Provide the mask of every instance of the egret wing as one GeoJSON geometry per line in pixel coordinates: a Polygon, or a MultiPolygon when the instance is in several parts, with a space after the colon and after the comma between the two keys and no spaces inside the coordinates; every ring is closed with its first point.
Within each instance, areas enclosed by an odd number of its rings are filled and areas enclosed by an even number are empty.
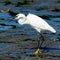
{"type": "Polygon", "coordinates": [[[36,15],[32,14],[28,14],[27,17],[28,20],[30,25],[31,25],[35,27],[40,29],[41,30],[48,30],[54,33],[56,32],[54,28],[49,25],[45,20],[40,17],[39,17],[36,15]]]}

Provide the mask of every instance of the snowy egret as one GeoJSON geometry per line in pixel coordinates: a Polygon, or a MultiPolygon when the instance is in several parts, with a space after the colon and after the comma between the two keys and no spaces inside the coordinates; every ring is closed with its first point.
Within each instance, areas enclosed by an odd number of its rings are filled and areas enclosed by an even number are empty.
{"type": "MultiPolygon", "coordinates": [[[[36,15],[30,13],[26,16],[23,14],[19,14],[15,15],[18,16],[14,19],[18,19],[18,23],[22,25],[25,24],[29,24],[30,25],[39,32],[41,36],[43,41],[42,40],[41,46],[43,44],[44,38],[42,34],[40,33],[46,30],[53,32],[51,33],[56,33],[56,30],[51,26],[43,19],[40,17],[39,17],[36,15]]],[[[38,49],[39,47],[39,40],[38,42],[38,49]]]]}

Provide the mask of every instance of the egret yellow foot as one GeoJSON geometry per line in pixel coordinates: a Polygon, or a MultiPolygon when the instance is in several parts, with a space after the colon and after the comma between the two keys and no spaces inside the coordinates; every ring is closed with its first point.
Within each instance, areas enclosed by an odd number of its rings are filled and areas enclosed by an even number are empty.
{"type": "Polygon", "coordinates": [[[44,57],[42,53],[39,48],[34,52],[36,53],[33,53],[41,58],[45,58],[44,57]]]}

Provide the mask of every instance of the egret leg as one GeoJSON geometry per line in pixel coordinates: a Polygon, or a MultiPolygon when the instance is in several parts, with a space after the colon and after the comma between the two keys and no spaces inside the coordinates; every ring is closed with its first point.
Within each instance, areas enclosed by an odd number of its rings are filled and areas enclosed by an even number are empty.
{"type": "MultiPolygon", "coordinates": [[[[40,46],[39,46],[40,42],[40,39],[38,39],[38,47],[36,51],[35,50],[35,55],[37,55],[42,58],[44,58],[44,57],[40,49],[40,47],[43,43],[44,39],[45,38],[41,38],[43,39],[43,40],[40,46]]],[[[42,35],[40,36],[42,37],[42,35]]]]}
{"type": "Polygon", "coordinates": [[[40,34],[42,39],[41,45],[40,43],[40,39],[38,39],[38,48],[42,46],[42,45],[45,40],[42,34],[40,34]],[[40,45],[40,46],[39,47],[39,45],[40,45]]]}
{"type": "Polygon", "coordinates": [[[41,47],[45,40],[43,35],[41,34],[40,33],[42,40],[42,41],[40,45],[40,47],[41,47]]]}
{"type": "Polygon", "coordinates": [[[39,44],[40,46],[40,40],[38,38],[38,48],[40,48],[39,44]]]}

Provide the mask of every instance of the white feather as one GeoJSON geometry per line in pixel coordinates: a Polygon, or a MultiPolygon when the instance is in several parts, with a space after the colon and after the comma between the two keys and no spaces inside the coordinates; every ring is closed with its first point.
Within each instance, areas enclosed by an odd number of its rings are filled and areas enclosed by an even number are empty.
{"type": "Polygon", "coordinates": [[[19,14],[18,18],[17,16],[18,22],[18,23],[22,25],[25,24],[29,24],[30,25],[39,32],[41,33],[41,31],[49,30],[50,31],[54,33],[56,33],[56,30],[51,26],[43,19],[42,18],[37,16],[38,15],[30,14],[29,13],[26,17],[24,14],[19,14]],[[23,18],[20,18],[21,17],[23,18]]]}
{"type": "Polygon", "coordinates": [[[30,25],[34,26],[34,28],[38,30],[40,32],[41,31],[48,30],[54,33],[56,33],[56,30],[51,26],[43,19],[42,18],[37,16],[37,15],[32,14],[28,14],[27,19],[29,21],[30,25]]]}

